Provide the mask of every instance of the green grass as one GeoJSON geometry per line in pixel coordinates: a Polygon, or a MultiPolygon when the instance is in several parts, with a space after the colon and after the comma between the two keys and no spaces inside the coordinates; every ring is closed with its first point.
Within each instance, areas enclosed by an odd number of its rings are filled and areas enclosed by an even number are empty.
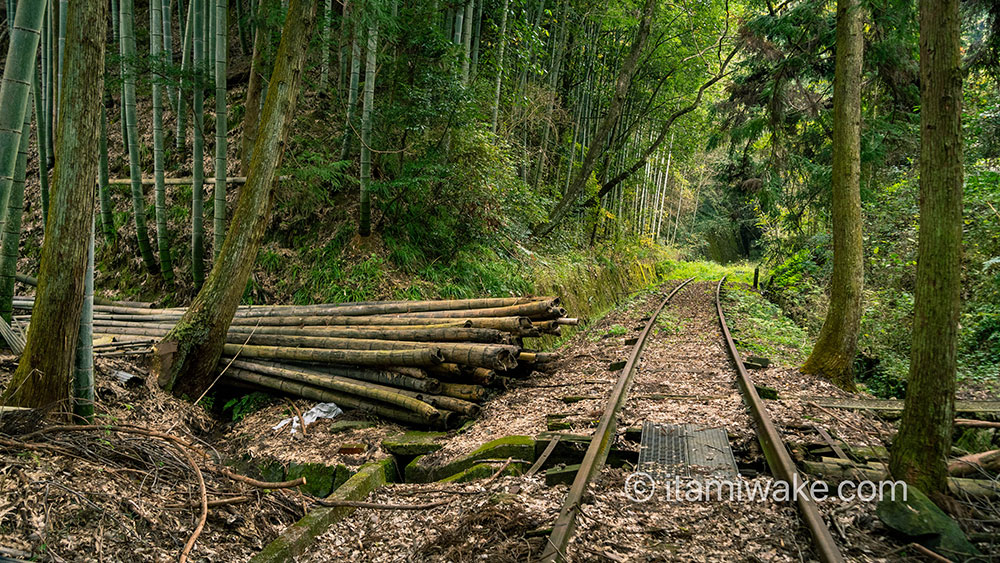
{"type": "Polygon", "coordinates": [[[723,299],[723,305],[731,331],[742,354],[767,357],[774,363],[787,366],[797,366],[803,363],[811,351],[812,344],[806,332],[783,314],[780,308],[745,286],[726,283],[723,299]]]}
{"type": "Polygon", "coordinates": [[[658,316],[654,326],[656,334],[669,335],[679,334],[683,330],[684,324],[683,320],[679,319],[672,311],[664,309],[658,316]]]}
{"type": "Polygon", "coordinates": [[[625,335],[627,333],[627,329],[621,325],[613,325],[607,332],[606,330],[605,336],[613,337],[617,337],[625,335]]]}
{"type": "MultiPolygon", "coordinates": [[[[717,281],[725,275],[728,283],[742,282],[748,284],[752,284],[755,264],[745,263],[740,263],[724,265],[709,261],[689,261],[665,260],[657,263],[656,268],[658,276],[662,279],[685,279],[694,277],[696,281],[717,281]]],[[[765,277],[761,272],[761,278],[765,277]]]]}

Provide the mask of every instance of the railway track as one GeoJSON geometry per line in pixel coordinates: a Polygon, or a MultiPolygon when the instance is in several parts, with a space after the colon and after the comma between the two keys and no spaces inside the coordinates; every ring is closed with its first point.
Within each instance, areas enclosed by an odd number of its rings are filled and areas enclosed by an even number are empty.
{"type": "MultiPolygon", "coordinates": [[[[612,390],[583,460],[556,519],[540,560],[546,562],[567,561],[567,548],[577,528],[577,520],[582,511],[585,495],[593,482],[603,469],[620,423],[635,422],[654,411],[644,404],[656,400],[641,396],[630,401],[629,396],[636,380],[645,350],[660,316],[676,295],[692,282],[692,278],[680,282],[662,301],[650,316],[632,348],[627,361],[612,390]]],[[[777,479],[791,484],[804,482],[743,364],[742,360],[729,331],[720,301],[724,277],[715,286],[714,299],[718,325],[726,351],[735,368],[735,380],[720,383],[737,386],[748,413],[771,474],[777,479]]],[[[808,529],[814,549],[820,560],[826,563],[842,562],[844,559],[813,499],[807,495],[796,495],[796,501],[800,517],[808,529]]],[[[689,376],[704,377],[705,371],[685,370],[689,376]]],[[[696,345],[712,344],[696,340],[688,340],[696,345]]],[[[713,408],[712,401],[705,401],[706,410],[713,408]]],[[[719,380],[705,383],[718,388],[719,380]]],[[[652,381],[643,384],[657,384],[652,381]]]]}

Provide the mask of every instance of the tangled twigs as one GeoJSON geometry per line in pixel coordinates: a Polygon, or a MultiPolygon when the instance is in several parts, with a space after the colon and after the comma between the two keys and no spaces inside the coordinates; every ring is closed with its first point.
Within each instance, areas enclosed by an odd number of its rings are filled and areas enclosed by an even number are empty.
{"type": "Polygon", "coordinates": [[[187,460],[195,473],[199,484],[200,502],[201,510],[198,523],[185,545],[179,559],[179,563],[185,563],[188,555],[202,531],[207,520],[208,508],[207,492],[203,475],[196,461],[188,450],[184,448],[179,448],[187,460]]]}
{"type": "Polygon", "coordinates": [[[186,562],[191,551],[206,525],[209,507],[253,501],[249,496],[234,497],[209,502],[203,471],[207,471],[253,487],[268,489],[278,489],[293,488],[306,484],[305,478],[282,482],[271,482],[259,481],[233,472],[227,468],[209,463],[204,467],[199,466],[196,454],[209,461],[210,456],[193,443],[168,433],[139,427],[123,425],[53,425],[22,436],[20,440],[8,440],[0,437],[0,446],[15,447],[33,450],[46,450],[66,455],[73,455],[69,451],[52,444],[29,442],[30,439],[62,432],[111,432],[138,435],[165,441],[181,454],[187,465],[194,473],[199,487],[199,501],[181,507],[196,507],[200,508],[197,524],[184,546],[179,558],[180,563],[186,562]]]}
{"type": "Polygon", "coordinates": [[[36,431],[21,437],[24,442],[41,435],[56,432],[101,431],[111,431],[143,435],[162,439],[173,443],[181,447],[199,454],[203,458],[208,458],[207,454],[193,444],[170,434],[133,426],[111,425],[55,425],[40,429],[36,431]]]}
{"type": "Polygon", "coordinates": [[[272,482],[260,481],[240,474],[234,473],[227,469],[223,468],[209,468],[208,470],[254,487],[266,489],[273,489],[294,488],[307,484],[305,476],[291,481],[277,482],[272,482]]]}

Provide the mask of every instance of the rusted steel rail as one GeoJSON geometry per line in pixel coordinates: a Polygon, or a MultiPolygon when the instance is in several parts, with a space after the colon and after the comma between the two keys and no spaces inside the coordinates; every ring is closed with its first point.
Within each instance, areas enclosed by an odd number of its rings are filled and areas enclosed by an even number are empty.
{"type": "Polygon", "coordinates": [[[651,316],[636,342],[611,394],[606,408],[587,450],[558,516],[540,560],[544,562],[565,561],[565,550],[574,531],[581,501],[589,483],[605,464],[617,424],[617,416],[625,400],[633,379],[633,375],[646,343],[647,337],[655,323],[659,314],[677,292],[695,278],[690,278],[680,283],[660,304],[651,316]]]}
{"type": "MultiPolygon", "coordinates": [[[[732,338],[721,307],[720,292],[727,277],[723,277],[717,285],[715,298],[719,320],[729,353],[736,366],[738,373],[737,381],[756,426],[756,432],[772,475],[792,485],[803,482],[803,478],[799,475],[794,463],[755,388],[732,338]]],[[[814,501],[809,495],[807,490],[805,495],[798,495],[796,501],[803,520],[807,526],[812,537],[814,546],[821,561],[825,563],[839,563],[845,561],[814,501]]]]}

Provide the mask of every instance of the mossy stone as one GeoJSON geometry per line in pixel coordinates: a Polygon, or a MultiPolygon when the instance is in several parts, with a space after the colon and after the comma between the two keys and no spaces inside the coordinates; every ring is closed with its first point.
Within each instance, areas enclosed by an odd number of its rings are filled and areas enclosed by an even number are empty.
{"type": "Polygon", "coordinates": [[[325,497],[331,494],[335,489],[348,480],[352,473],[345,465],[328,466],[317,463],[309,463],[305,464],[291,463],[288,469],[286,479],[293,480],[305,476],[307,483],[300,489],[306,493],[318,497],[325,497]]]}
{"type": "MultiPolygon", "coordinates": [[[[441,482],[448,482],[461,483],[493,477],[500,468],[495,464],[481,463],[474,465],[463,471],[441,480],[441,482]]],[[[506,476],[514,476],[523,474],[526,469],[524,464],[512,462],[503,471],[501,475],[506,476]]]]}
{"type": "Polygon", "coordinates": [[[389,452],[395,455],[406,456],[413,456],[422,455],[435,452],[441,449],[444,445],[439,441],[448,435],[442,432],[431,432],[411,430],[387,438],[382,441],[382,447],[389,452]]]}
{"type": "Polygon", "coordinates": [[[955,558],[956,554],[979,555],[978,551],[966,538],[959,525],[939,508],[923,493],[914,487],[909,486],[906,501],[897,496],[896,500],[884,499],[878,503],[877,515],[888,527],[949,558],[955,558]]]}
{"type": "Polygon", "coordinates": [[[501,438],[488,442],[469,454],[460,457],[444,465],[436,465],[436,460],[428,460],[427,456],[421,456],[414,459],[405,469],[405,477],[407,482],[425,482],[436,481],[461,472],[476,464],[477,461],[484,459],[504,459],[511,458],[517,460],[534,461],[535,441],[532,436],[514,435],[501,438]]]}

